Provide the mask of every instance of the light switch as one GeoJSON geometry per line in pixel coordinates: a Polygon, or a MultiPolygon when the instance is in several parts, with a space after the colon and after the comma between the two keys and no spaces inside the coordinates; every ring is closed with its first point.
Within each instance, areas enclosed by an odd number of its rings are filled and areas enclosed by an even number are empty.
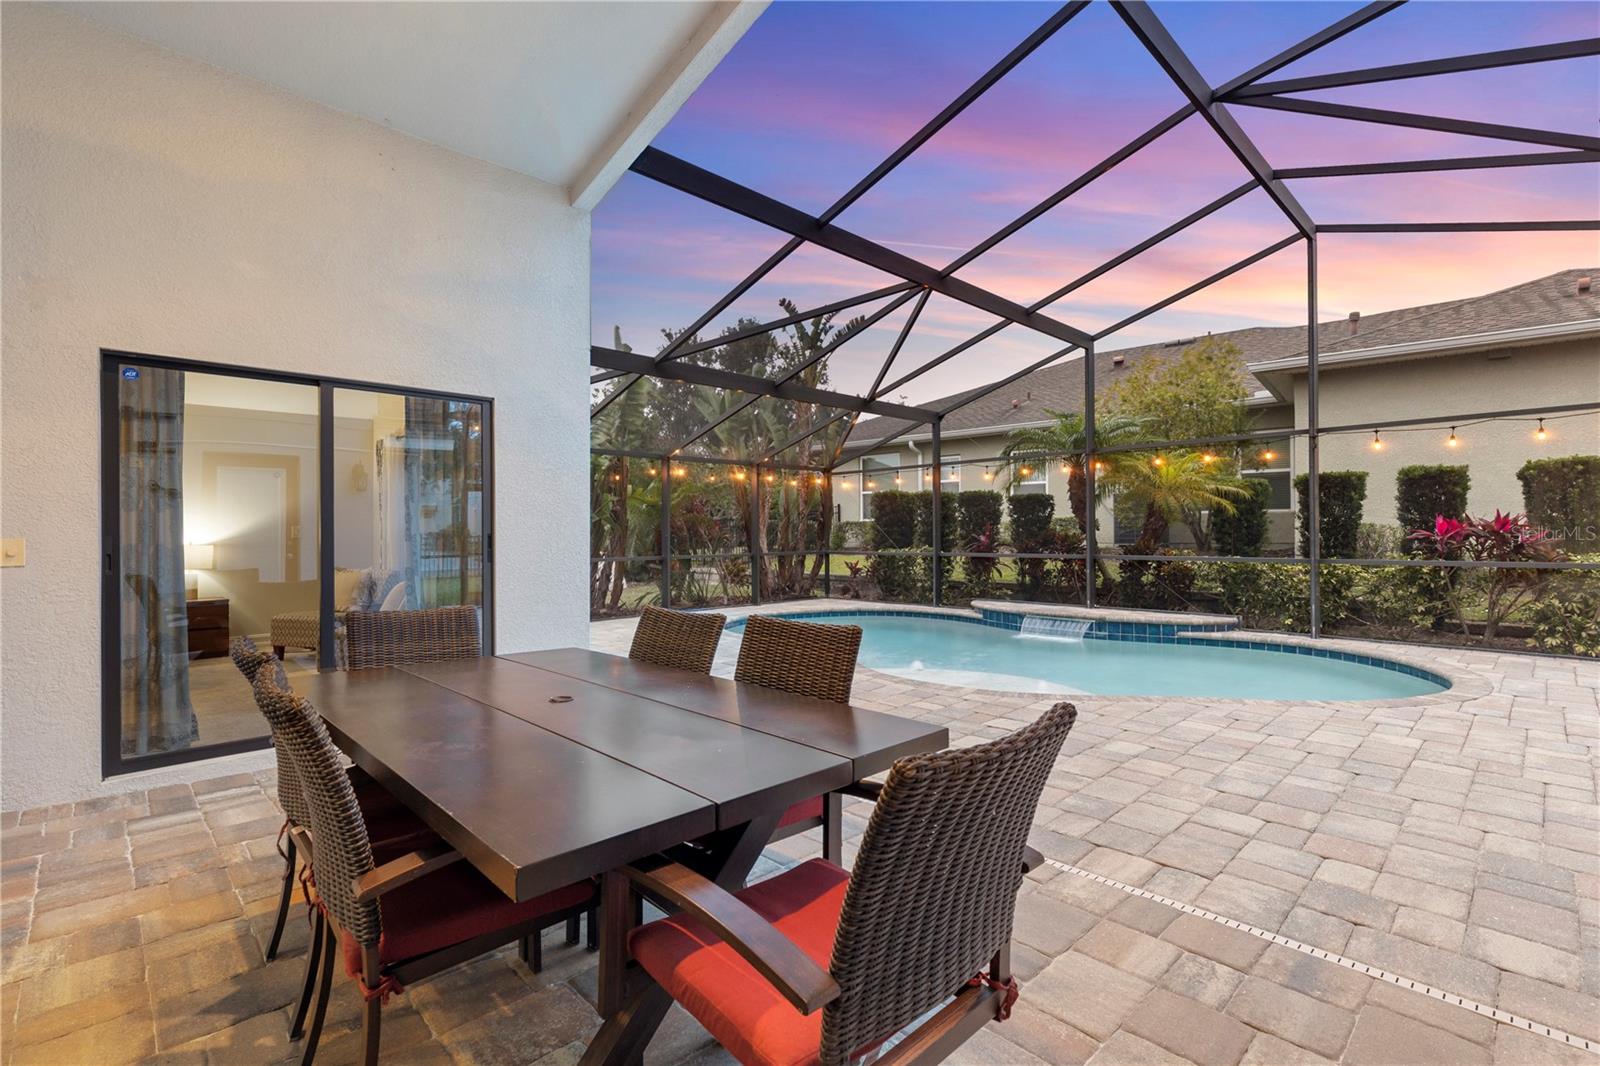
{"type": "Polygon", "coordinates": [[[21,538],[6,538],[0,541],[0,567],[22,567],[25,563],[25,540],[21,538]]]}

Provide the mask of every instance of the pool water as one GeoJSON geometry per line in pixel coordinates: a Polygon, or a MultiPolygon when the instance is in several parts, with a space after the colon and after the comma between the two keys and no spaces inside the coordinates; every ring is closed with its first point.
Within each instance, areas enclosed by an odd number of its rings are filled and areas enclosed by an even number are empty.
{"type": "Polygon", "coordinates": [[[1200,696],[1286,700],[1351,700],[1397,698],[1438,692],[1447,687],[1437,681],[1354,660],[1248,648],[1094,639],[1076,641],[1024,636],[1015,631],[938,617],[894,616],[866,612],[815,619],[822,622],[860,625],[864,631],[859,663],[880,672],[927,682],[1017,692],[1168,696],[1200,696]]]}

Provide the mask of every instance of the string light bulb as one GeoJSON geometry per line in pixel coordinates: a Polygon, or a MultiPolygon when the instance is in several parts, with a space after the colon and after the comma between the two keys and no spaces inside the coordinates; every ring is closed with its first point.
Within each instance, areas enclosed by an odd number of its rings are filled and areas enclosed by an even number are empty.
{"type": "Polygon", "coordinates": [[[732,475],[734,479],[741,482],[745,480],[746,476],[745,472],[742,470],[736,470],[732,475]]]}
{"type": "Polygon", "coordinates": [[[844,478],[841,482],[841,487],[845,490],[849,490],[851,487],[851,482],[849,478],[844,478]]]}
{"type": "Polygon", "coordinates": [[[798,479],[793,478],[788,479],[788,484],[790,487],[794,487],[798,485],[798,479]]]}
{"type": "Polygon", "coordinates": [[[1206,451],[1201,457],[1202,464],[1209,465],[1217,461],[1218,457],[1214,454],[1206,451]]]}
{"type": "Polygon", "coordinates": [[[687,475],[687,471],[685,467],[679,466],[673,469],[672,475],[675,477],[681,478],[687,475]]]}
{"type": "Polygon", "coordinates": [[[764,476],[764,480],[769,484],[773,483],[775,479],[775,475],[769,472],[764,476]]]}
{"type": "Polygon", "coordinates": [[[1379,431],[1374,430],[1373,440],[1370,445],[1371,450],[1375,452],[1384,450],[1385,444],[1381,438],[1379,431]]]}
{"type": "Polygon", "coordinates": [[[1032,471],[1030,467],[1023,465],[1025,466],[1020,467],[1020,475],[1025,478],[1031,476],[1032,471]]]}
{"type": "Polygon", "coordinates": [[[1269,463],[1276,459],[1276,453],[1269,449],[1267,450],[1263,450],[1260,454],[1260,461],[1269,463]]]}
{"type": "Polygon", "coordinates": [[[993,471],[985,468],[983,476],[986,481],[992,481],[994,477],[993,471]]]}
{"type": "Polygon", "coordinates": [[[1070,476],[1072,472],[1071,464],[1063,462],[1060,467],[1061,473],[1065,476],[1070,476]]]}
{"type": "Polygon", "coordinates": [[[1544,425],[1544,418],[1538,418],[1538,427],[1533,435],[1535,440],[1541,442],[1548,440],[1549,434],[1544,425]]]}
{"type": "Polygon", "coordinates": [[[1100,474],[1104,473],[1106,468],[1104,463],[1096,461],[1094,467],[1096,474],[1100,474]]]}
{"type": "Polygon", "coordinates": [[[901,484],[902,480],[901,475],[897,473],[894,477],[894,484],[901,484]]]}
{"type": "Polygon", "coordinates": [[[1164,457],[1160,455],[1156,455],[1152,460],[1152,465],[1159,467],[1163,466],[1165,463],[1164,457]]]}
{"type": "Polygon", "coordinates": [[[1455,431],[1456,427],[1452,426],[1450,434],[1445,443],[1446,446],[1453,449],[1459,447],[1460,442],[1455,431]]]}

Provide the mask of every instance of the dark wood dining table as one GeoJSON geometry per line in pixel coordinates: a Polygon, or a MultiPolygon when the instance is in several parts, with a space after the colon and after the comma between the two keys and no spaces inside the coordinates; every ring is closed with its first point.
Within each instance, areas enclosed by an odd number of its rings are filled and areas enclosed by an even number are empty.
{"type": "MultiPolygon", "coordinates": [[[[509,897],[522,901],[585,877],[598,876],[689,841],[701,871],[729,889],[741,886],[788,806],[886,770],[901,756],[947,747],[949,734],[942,726],[577,648],[353,672],[328,672],[294,679],[297,687],[317,709],[341,750],[409,807],[509,897]]],[[[602,928],[602,1013],[622,994],[625,925],[613,914],[602,928]]]]}

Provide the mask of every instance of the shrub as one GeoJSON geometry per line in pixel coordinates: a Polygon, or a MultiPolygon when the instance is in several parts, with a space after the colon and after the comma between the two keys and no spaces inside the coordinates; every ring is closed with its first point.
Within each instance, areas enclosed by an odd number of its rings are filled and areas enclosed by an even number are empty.
{"type": "Polygon", "coordinates": [[[990,490],[970,490],[957,493],[958,543],[963,550],[972,550],[972,544],[986,533],[998,534],[1002,526],[1003,498],[1001,492],[990,490]]]}
{"type": "Polygon", "coordinates": [[[1408,547],[1405,537],[1406,530],[1397,525],[1363,522],[1360,527],[1357,536],[1357,558],[1398,558],[1408,547]]]}
{"type": "MultiPolygon", "coordinates": [[[[1320,558],[1357,558],[1357,544],[1366,493],[1367,473],[1363,471],[1329,471],[1320,473],[1320,558]]],[[[1309,475],[1303,474],[1294,479],[1298,508],[1299,551],[1304,556],[1310,553],[1310,539],[1309,475]]]]}
{"type": "MultiPolygon", "coordinates": [[[[1534,526],[1524,514],[1504,515],[1497,511],[1493,518],[1464,516],[1460,521],[1439,515],[1431,526],[1413,531],[1407,538],[1420,546],[1424,557],[1446,560],[1466,559],[1499,563],[1559,561],[1563,554],[1550,546],[1548,533],[1534,526]]],[[[1494,639],[1499,625],[1523,607],[1537,600],[1554,571],[1521,567],[1499,567],[1470,572],[1476,584],[1483,584],[1481,609],[1484,616],[1484,639],[1494,639]]],[[[1476,590],[1470,598],[1458,580],[1450,583],[1450,603],[1465,635],[1469,632],[1469,615],[1478,609],[1476,590]]]]}
{"type": "Polygon", "coordinates": [[[1010,497],[1011,527],[1013,545],[1017,551],[1037,551],[1047,538],[1054,515],[1055,499],[1050,493],[1029,495],[1015,495],[1010,497]]]}
{"type": "Polygon", "coordinates": [[[1173,557],[1171,561],[1157,561],[1139,560],[1119,562],[1116,588],[1117,602],[1123,607],[1163,610],[1180,610],[1188,607],[1197,578],[1196,564],[1183,559],[1180,553],[1162,547],[1156,554],[1173,557]]]}
{"type": "Polygon", "coordinates": [[[1355,586],[1351,613],[1362,622],[1376,627],[1400,629],[1431,628],[1446,604],[1448,571],[1439,568],[1405,567],[1377,567],[1361,571],[1355,586]]]}
{"type": "MultiPolygon", "coordinates": [[[[958,550],[959,539],[958,522],[958,505],[955,493],[940,493],[940,551],[946,553],[958,550]]],[[[917,546],[931,547],[933,543],[932,519],[933,515],[933,494],[931,490],[923,490],[913,494],[916,507],[916,518],[914,530],[914,542],[917,546]]],[[[943,585],[948,586],[952,573],[955,560],[945,553],[940,560],[943,585]]],[[[932,556],[926,560],[927,577],[931,585],[932,556]]]]}
{"type": "Polygon", "coordinates": [[[1270,486],[1266,480],[1259,478],[1244,478],[1241,483],[1249,495],[1233,500],[1234,509],[1231,513],[1221,508],[1211,510],[1210,531],[1216,554],[1239,556],[1258,556],[1262,554],[1268,533],[1268,504],[1270,497],[1270,486]]]}
{"type": "MultiPolygon", "coordinates": [[[[1547,596],[1530,610],[1529,617],[1533,627],[1532,642],[1540,651],[1600,658],[1600,572],[1569,571],[1561,573],[1552,580],[1547,596]]],[[[1600,562],[1600,554],[1576,557],[1575,561],[1600,562]]]]}
{"type": "MultiPolygon", "coordinates": [[[[1050,552],[1054,546],[1051,528],[1055,502],[1050,494],[1014,495],[1010,499],[1012,545],[1018,553],[1050,552]]],[[[1019,582],[1024,595],[1036,596],[1042,591],[1047,563],[1044,559],[1018,559],[1019,582]]]]}
{"type": "MultiPolygon", "coordinates": [[[[1216,593],[1225,611],[1239,616],[1246,628],[1273,629],[1307,632],[1310,627],[1310,583],[1308,566],[1295,564],[1226,563],[1196,564],[1198,584],[1216,593]]],[[[1336,625],[1348,617],[1359,567],[1323,566],[1321,570],[1322,618],[1324,626],[1336,625]]]]}
{"type": "MultiPolygon", "coordinates": [[[[990,490],[970,490],[957,493],[957,550],[965,552],[996,552],[1000,546],[1004,497],[999,492],[990,490]]],[[[999,567],[999,560],[991,558],[968,558],[963,561],[968,598],[987,596],[992,593],[995,574],[999,567]]]]}
{"type": "Polygon", "coordinates": [[[1600,455],[1581,455],[1528,461],[1519,469],[1517,476],[1522,485],[1525,511],[1534,524],[1550,531],[1553,542],[1568,549],[1592,549],[1600,538],[1600,455]]]}
{"type": "Polygon", "coordinates": [[[875,523],[869,521],[849,521],[836,523],[832,530],[830,546],[834,551],[849,549],[868,549],[873,545],[875,534],[875,523]]]}
{"type": "MultiPolygon", "coordinates": [[[[1447,465],[1409,465],[1400,469],[1397,476],[1396,512],[1398,524],[1407,531],[1431,525],[1438,515],[1459,519],[1466,512],[1470,482],[1468,467],[1447,465]]],[[[1420,554],[1420,549],[1413,543],[1404,545],[1409,554],[1420,554]]]]}
{"type": "Polygon", "coordinates": [[[927,602],[930,590],[926,582],[927,564],[924,553],[916,549],[883,549],[869,562],[868,573],[875,583],[883,600],[901,602],[927,602]]]}
{"type": "Polygon", "coordinates": [[[875,526],[874,548],[878,550],[908,548],[915,543],[916,512],[917,508],[914,494],[897,490],[880,490],[872,494],[872,509],[875,526]]]}

